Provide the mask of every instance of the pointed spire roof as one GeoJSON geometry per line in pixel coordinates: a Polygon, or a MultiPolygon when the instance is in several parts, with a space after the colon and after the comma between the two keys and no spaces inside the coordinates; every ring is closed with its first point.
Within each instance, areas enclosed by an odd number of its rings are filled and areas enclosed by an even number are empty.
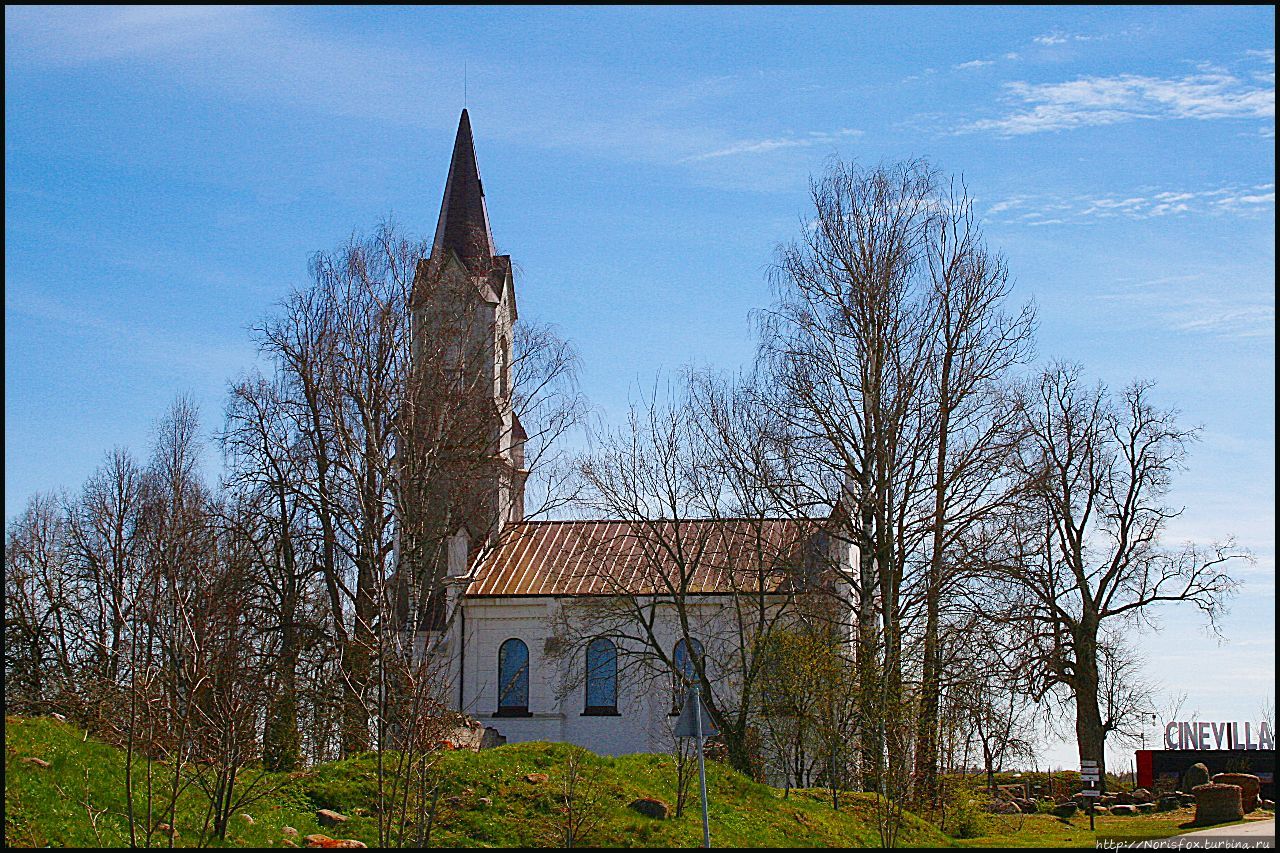
{"type": "Polygon", "coordinates": [[[473,273],[479,273],[496,254],[475,153],[468,111],[463,108],[455,141],[448,177],[432,250],[432,254],[442,258],[446,249],[452,249],[473,273]]]}

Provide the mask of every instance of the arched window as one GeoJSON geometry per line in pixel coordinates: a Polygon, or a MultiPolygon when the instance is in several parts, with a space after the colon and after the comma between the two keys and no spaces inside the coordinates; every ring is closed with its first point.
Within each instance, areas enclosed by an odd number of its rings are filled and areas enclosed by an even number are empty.
{"type": "Polygon", "coordinates": [[[617,715],[617,652],[615,644],[607,638],[595,638],[588,646],[586,652],[586,699],[584,715],[617,715]]]}
{"type": "Polygon", "coordinates": [[[527,645],[521,640],[513,638],[505,641],[499,649],[498,662],[498,703],[497,716],[529,716],[528,704],[529,688],[529,655],[527,645]]]}
{"type": "Polygon", "coordinates": [[[700,662],[704,661],[702,644],[696,639],[690,638],[692,643],[686,643],[685,639],[678,640],[673,652],[673,659],[675,670],[673,674],[673,703],[672,714],[678,714],[681,710],[686,692],[698,678],[696,660],[700,662]]]}

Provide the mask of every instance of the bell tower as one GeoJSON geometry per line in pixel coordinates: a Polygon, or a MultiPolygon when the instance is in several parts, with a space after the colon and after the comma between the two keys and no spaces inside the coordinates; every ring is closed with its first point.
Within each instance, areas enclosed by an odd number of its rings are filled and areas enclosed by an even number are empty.
{"type": "Polygon", "coordinates": [[[463,575],[480,551],[496,543],[506,526],[524,519],[524,430],[513,408],[515,366],[513,352],[517,313],[511,258],[497,253],[490,226],[484,189],[479,173],[469,114],[462,110],[430,256],[418,262],[410,305],[412,345],[411,393],[407,395],[405,430],[411,449],[401,469],[410,497],[402,511],[401,558],[415,569],[407,579],[416,594],[419,629],[434,627],[443,612],[442,585],[446,577],[463,575]]]}

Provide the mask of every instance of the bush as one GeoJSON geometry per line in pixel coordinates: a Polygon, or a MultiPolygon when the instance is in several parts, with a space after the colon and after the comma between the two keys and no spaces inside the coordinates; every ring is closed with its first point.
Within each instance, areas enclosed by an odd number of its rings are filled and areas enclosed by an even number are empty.
{"type": "Polygon", "coordinates": [[[982,805],[965,791],[961,790],[946,803],[943,831],[955,838],[965,839],[981,837],[988,834],[988,818],[982,809],[982,805]]]}

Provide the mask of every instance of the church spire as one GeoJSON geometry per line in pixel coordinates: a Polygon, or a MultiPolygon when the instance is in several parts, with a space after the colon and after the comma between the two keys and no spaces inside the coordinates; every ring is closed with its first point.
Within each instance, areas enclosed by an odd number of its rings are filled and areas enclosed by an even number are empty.
{"type": "Polygon", "coordinates": [[[481,180],[479,175],[468,112],[464,107],[461,114],[440,214],[431,254],[442,258],[445,249],[452,249],[473,273],[478,273],[496,253],[490,228],[481,180]]]}

